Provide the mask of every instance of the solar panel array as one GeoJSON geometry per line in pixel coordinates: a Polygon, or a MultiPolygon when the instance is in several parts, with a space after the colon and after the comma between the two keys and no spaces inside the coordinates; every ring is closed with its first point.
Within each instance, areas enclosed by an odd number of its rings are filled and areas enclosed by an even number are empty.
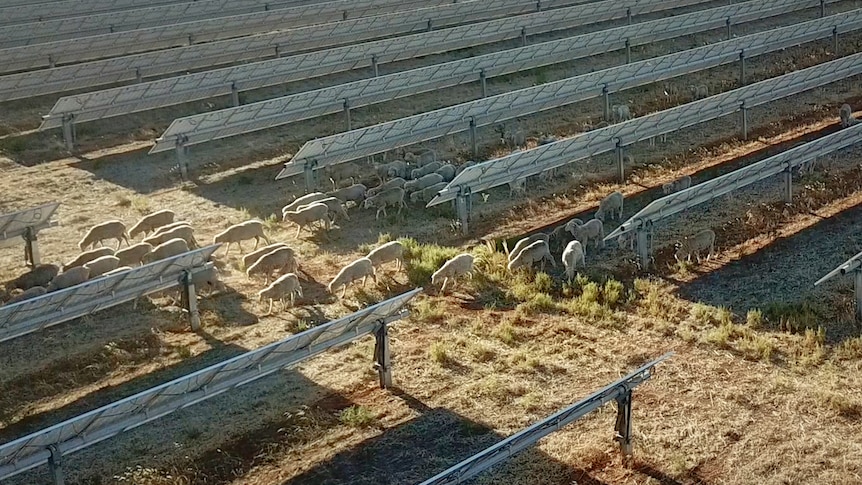
{"type": "Polygon", "coordinates": [[[862,142],[862,123],[842,130],[783,152],[729,173],[653,201],[604,238],[610,240],[620,235],[654,223],[678,213],[721,196],[813,161],[818,158],[822,157],[862,142]]]}
{"type": "Polygon", "coordinates": [[[72,453],[183,408],[213,397],[231,389],[256,380],[373,332],[386,322],[399,318],[401,310],[421,289],[416,289],[326,324],[315,327],[280,341],[246,353],[110,404],[0,446],[0,479],[4,479],[46,463],[51,454],[48,447],[55,446],[61,455],[72,453]]]}
{"type": "Polygon", "coordinates": [[[151,293],[179,286],[184,272],[188,270],[198,271],[208,269],[206,265],[212,254],[221,244],[217,244],[151,263],[128,271],[94,279],[72,287],[48,293],[42,296],[17,303],[0,307],[0,342],[9,340],[126,302],[151,293]]]}
{"type": "Polygon", "coordinates": [[[476,126],[483,126],[601,96],[606,88],[609,93],[717,66],[738,60],[741,48],[750,57],[832,35],[834,28],[841,32],[862,28],[862,9],[849,12],[680,52],[599,71],[461,104],[400,119],[309,141],[296,154],[276,178],[284,178],[303,172],[306,160],[314,160],[316,168],[347,161],[468,130],[471,119],[476,126]]]}
{"type": "Polygon", "coordinates": [[[454,199],[459,195],[476,193],[596,155],[613,151],[618,145],[624,146],[678,130],[737,112],[743,107],[750,108],[850,77],[862,74],[862,54],[854,54],[802,70],[793,72],[687,104],[588,132],[563,140],[472,166],[460,173],[429,203],[429,207],[454,199]]]}
{"type": "Polygon", "coordinates": [[[0,5],[0,25],[15,24],[26,22],[35,22],[58,18],[74,17],[102,12],[119,11],[147,7],[155,5],[160,5],[192,2],[192,0],[91,0],[84,2],[77,0],[59,0],[35,2],[31,0],[1,0],[0,5]]]}
{"type": "Polygon", "coordinates": [[[52,224],[51,218],[59,206],[60,202],[52,202],[40,206],[19,211],[12,213],[0,215],[0,241],[5,241],[23,237],[27,231],[31,228],[36,231],[51,226],[52,224]]]}
{"type": "MultiPolygon", "coordinates": [[[[815,283],[815,287],[839,275],[844,275],[855,272],[858,274],[862,266],[862,252],[860,252],[825,275],[816,282],[815,283]]],[[[857,298],[858,298],[860,289],[862,288],[857,287],[857,298]]],[[[859,314],[860,309],[857,302],[857,314],[859,314]]],[[[857,277],[857,283],[859,280],[857,275],[857,277]]]]}
{"type": "MultiPolygon", "coordinates": [[[[760,0],[731,7],[722,7],[655,21],[568,38],[469,58],[292,95],[233,108],[176,119],[158,140],[151,153],[173,148],[178,137],[182,137],[186,146],[237,135],[342,111],[345,100],[354,108],[460,84],[478,81],[482,75],[488,78],[559,62],[569,61],[625,47],[625,42],[636,45],[724,26],[728,16],[733,14],[745,19],[786,13],[788,1],[780,2],[782,7],[767,9],[760,0]]],[[[150,96],[138,103],[123,96],[136,88],[118,88],[110,91],[61,98],[48,114],[40,129],[60,126],[63,113],[75,113],[76,123],[134,112],[142,108],[149,109],[155,101],[150,96]]],[[[175,103],[189,96],[164,96],[165,102],[175,103]]]]}

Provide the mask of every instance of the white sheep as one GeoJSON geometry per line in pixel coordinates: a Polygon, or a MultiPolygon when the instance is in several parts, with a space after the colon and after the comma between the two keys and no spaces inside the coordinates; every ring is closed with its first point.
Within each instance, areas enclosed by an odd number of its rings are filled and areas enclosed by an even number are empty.
{"type": "Polygon", "coordinates": [[[25,291],[36,286],[46,286],[59,272],[59,267],[53,264],[40,264],[29,271],[17,277],[6,285],[6,290],[20,289],[25,291]]]}
{"type": "Polygon", "coordinates": [[[552,267],[556,267],[555,262],[550,252],[548,244],[545,240],[540,240],[532,243],[519,252],[520,253],[508,263],[507,267],[510,272],[522,267],[531,268],[534,263],[541,262],[543,271],[546,260],[551,262],[552,267]]]}
{"type": "MultiPolygon", "coordinates": [[[[519,240],[511,251],[508,251],[508,262],[510,262],[518,256],[523,249],[537,241],[543,241],[547,244],[550,239],[550,235],[543,233],[538,233],[533,235],[525,237],[519,240]]],[[[507,245],[504,241],[504,248],[507,248],[507,245]]]]}
{"type": "Polygon", "coordinates": [[[622,234],[617,238],[617,241],[619,249],[628,249],[633,251],[636,247],[637,237],[635,231],[630,231],[622,234]]]}
{"type": "Polygon", "coordinates": [[[114,255],[115,253],[113,249],[109,247],[100,247],[80,254],[73,260],[63,266],[64,271],[78,266],[82,266],[88,262],[103,256],[114,255]]]}
{"type": "Polygon", "coordinates": [[[79,266],[58,274],[53,278],[46,288],[48,292],[50,292],[67,288],[86,282],[89,277],[89,269],[85,266],[79,266]]]}
{"type": "Polygon", "coordinates": [[[476,165],[476,161],[468,161],[463,164],[457,167],[456,171],[456,175],[471,167],[476,165]]]}
{"type": "Polygon", "coordinates": [[[262,301],[264,298],[269,299],[270,304],[268,314],[271,314],[274,300],[279,299],[282,303],[282,310],[286,309],[285,298],[289,297],[291,306],[294,305],[296,296],[303,297],[302,290],[297,274],[291,273],[287,273],[276,280],[271,284],[262,290],[258,292],[259,301],[262,301]]]}
{"type": "Polygon", "coordinates": [[[342,288],[341,298],[345,297],[347,286],[360,279],[364,288],[368,276],[371,276],[376,284],[376,275],[373,264],[370,259],[363,257],[352,262],[343,268],[329,284],[327,288],[330,294],[334,294],[333,292],[339,288],[342,288]]]}
{"type": "Polygon", "coordinates": [[[432,285],[436,286],[442,279],[442,285],[440,291],[443,294],[447,285],[450,280],[455,281],[459,276],[473,274],[474,255],[467,253],[462,253],[446,261],[437,271],[432,274],[432,285]]]}
{"type": "Polygon", "coordinates": [[[662,190],[665,195],[667,195],[687,189],[691,187],[692,180],[690,176],[686,175],[676,180],[662,185],[662,190]]]}
{"type": "Polygon", "coordinates": [[[252,219],[232,226],[218,234],[214,237],[213,244],[223,243],[227,243],[225,254],[227,257],[231,245],[235,243],[239,247],[241,254],[243,251],[241,243],[243,240],[255,239],[255,248],[256,250],[262,238],[268,245],[270,242],[263,232],[263,224],[260,220],[252,219]]]}
{"type": "Polygon", "coordinates": [[[395,160],[391,162],[383,164],[377,166],[376,170],[380,180],[385,180],[388,178],[406,178],[408,175],[409,166],[405,161],[399,160],[395,160]]]}
{"type": "Polygon", "coordinates": [[[277,243],[271,244],[259,249],[252,252],[242,257],[242,267],[247,269],[256,262],[264,255],[278,248],[283,247],[288,247],[288,245],[284,243],[279,242],[277,243]]]}
{"type": "Polygon", "coordinates": [[[419,202],[426,203],[433,199],[437,194],[447,186],[447,182],[441,182],[411,193],[410,198],[411,202],[415,203],[419,202]]]}
{"type": "Polygon", "coordinates": [[[455,166],[450,163],[446,163],[433,172],[442,176],[444,182],[450,182],[454,179],[457,170],[455,166]]]}
{"type": "Polygon", "coordinates": [[[854,125],[859,122],[853,116],[852,109],[849,104],[844,104],[840,107],[839,114],[841,122],[841,127],[844,128],[854,125]]]}
{"type": "Polygon", "coordinates": [[[145,256],[153,250],[153,246],[145,242],[142,242],[129,247],[113,254],[119,259],[119,266],[132,266],[139,265],[145,256]]]}
{"type": "Polygon", "coordinates": [[[10,305],[41,296],[47,293],[47,289],[42,286],[35,286],[19,293],[14,294],[5,304],[10,305]]]}
{"type": "Polygon", "coordinates": [[[79,243],[80,250],[83,251],[97,243],[101,246],[104,239],[116,239],[118,243],[117,248],[118,250],[123,240],[130,245],[125,226],[120,220],[110,220],[92,227],[85,236],[79,243]]]}
{"type": "Polygon", "coordinates": [[[143,242],[155,247],[169,240],[177,238],[183,239],[187,242],[189,247],[193,249],[199,247],[198,243],[194,237],[194,231],[192,227],[185,224],[163,232],[160,232],[152,236],[145,238],[143,242]]]}
{"type": "Polygon", "coordinates": [[[191,223],[188,221],[177,221],[159,227],[155,229],[151,235],[151,237],[161,234],[174,229],[177,227],[186,226],[191,226],[191,223]]]}
{"type": "Polygon", "coordinates": [[[596,239],[596,247],[604,246],[604,227],[602,221],[598,219],[593,219],[584,224],[577,224],[576,220],[571,221],[567,224],[566,228],[576,240],[581,241],[584,246],[588,245],[591,239],[596,239]]]}
{"type": "Polygon", "coordinates": [[[708,86],[703,84],[698,85],[690,85],[689,88],[693,100],[697,100],[709,97],[709,91],[708,86]]]}
{"type": "Polygon", "coordinates": [[[349,221],[350,218],[344,205],[341,200],[336,197],[331,197],[324,199],[322,199],[311,204],[300,206],[296,211],[301,212],[304,208],[314,204],[323,204],[328,207],[330,220],[334,223],[339,218],[349,221]]]}
{"type": "Polygon", "coordinates": [[[294,201],[287,205],[282,208],[282,213],[289,211],[295,211],[299,207],[303,205],[308,205],[319,200],[325,199],[331,196],[320,192],[316,192],[307,194],[294,200],[294,201]]]}
{"type": "Polygon", "coordinates": [[[511,132],[507,131],[503,125],[497,125],[494,130],[501,135],[500,143],[512,149],[523,147],[526,143],[526,136],[522,129],[516,129],[511,132]]]}
{"type": "Polygon", "coordinates": [[[369,252],[366,258],[370,260],[375,268],[392,261],[396,261],[396,272],[401,270],[403,263],[403,253],[404,249],[402,244],[398,241],[393,241],[382,245],[369,252]]]}
{"type": "Polygon", "coordinates": [[[439,183],[444,182],[443,178],[440,174],[434,173],[430,173],[419,178],[406,182],[403,189],[408,193],[421,190],[439,183]]]}
{"type": "Polygon", "coordinates": [[[364,184],[354,184],[350,186],[326,193],[330,197],[336,197],[345,203],[352,201],[357,205],[358,205],[366,198],[367,188],[364,184]]]}
{"type": "Polygon", "coordinates": [[[157,246],[149,253],[142,258],[142,262],[145,264],[161,260],[181,254],[189,251],[188,243],[184,240],[179,238],[175,238],[165,242],[157,246]]]}
{"type": "Polygon", "coordinates": [[[707,229],[699,232],[693,236],[684,238],[683,241],[679,242],[674,256],[677,261],[681,261],[684,257],[687,261],[691,261],[691,255],[695,253],[697,262],[701,263],[701,251],[708,249],[706,260],[709,260],[713,255],[716,235],[714,231],[707,229]]]}
{"type": "Polygon", "coordinates": [[[296,211],[290,211],[283,213],[284,221],[289,221],[297,225],[297,231],[295,237],[298,238],[303,227],[310,225],[318,221],[322,221],[326,230],[330,229],[331,225],[328,205],[321,203],[315,202],[306,206],[302,206],[296,211]]]}
{"type": "Polygon", "coordinates": [[[541,134],[537,141],[537,146],[541,146],[557,142],[559,140],[556,136],[548,134],[541,134]]]}
{"type": "Polygon", "coordinates": [[[362,177],[364,172],[358,164],[350,162],[334,165],[329,165],[325,168],[325,172],[329,178],[333,185],[333,187],[337,187],[339,183],[350,178],[354,181],[362,177]]]}
{"type": "Polygon", "coordinates": [[[548,243],[550,248],[555,251],[562,250],[566,245],[569,242],[573,239],[571,233],[566,228],[566,224],[562,224],[554,228],[554,229],[549,235],[548,243]]]}
{"type": "Polygon", "coordinates": [[[196,293],[205,291],[209,294],[216,292],[224,291],[226,287],[223,282],[220,281],[220,275],[218,270],[214,265],[206,270],[198,271],[192,274],[192,282],[195,286],[196,293]]]}
{"type": "Polygon", "coordinates": [[[89,278],[92,279],[96,278],[107,272],[117,268],[119,265],[119,258],[111,255],[103,256],[87,263],[83,266],[89,268],[89,278]]]}
{"type": "Polygon", "coordinates": [[[600,221],[604,221],[605,217],[609,215],[611,220],[617,218],[622,219],[623,211],[623,204],[624,198],[622,192],[616,191],[607,196],[600,202],[598,210],[596,212],[594,217],[600,221]],[[614,211],[618,211],[618,217],[614,217],[614,211]]]}
{"type": "Polygon", "coordinates": [[[105,277],[110,276],[132,270],[133,268],[130,266],[120,266],[112,270],[106,272],[101,275],[101,276],[105,277]]]}
{"type": "Polygon", "coordinates": [[[633,117],[629,108],[626,104],[616,104],[612,106],[612,111],[615,122],[622,122],[630,120],[633,117]]]}
{"type": "Polygon", "coordinates": [[[294,251],[288,247],[279,247],[261,257],[246,270],[247,277],[250,279],[254,274],[263,274],[265,278],[267,284],[273,271],[284,272],[295,272],[297,268],[294,251]]]}
{"type": "Polygon", "coordinates": [[[568,243],[562,254],[562,259],[565,269],[565,273],[568,281],[572,281],[575,275],[576,267],[579,262],[586,268],[585,257],[585,249],[581,242],[576,240],[573,240],[568,243]]]}
{"type": "Polygon", "coordinates": [[[134,238],[137,234],[141,233],[145,235],[159,227],[172,223],[174,221],[175,215],[173,211],[165,209],[147,215],[140,219],[129,231],[129,237],[134,238]]]}
{"type": "Polygon", "coordinates": [[[382,212],[385,218],[387,216],[386,209],[388,207],[398,207],[398,214],[400,214],[402,209],[406,206],[404,199],[405,191],[401,188],[391,188],[393,189],[388,189],[372,197],[367,198],[364,203],[364,209],[377,208],[375,219],[379,219],[380,212],[382,212]]]}
{"type": "Polygon", "coordinates": [[[520,178],[513,181],[508,184],[510,196],[518,196],[526,194],[526,178],[520,178]]]}
{"type": "Polygon", "coordinates": [[[433,173],[442,166],[442,163],[437,161],[433,161],[419,168],[415,169],[410,172],[410,178],[415,180],[423,177],[426,175],[433,173]]]}
{"type": "Polygon", "coordinates": [[[369,189],[366,194],[367,197],[371,197],[376,195],[388,189],[397,188],[403,188],[406,182],[405,178],[397,177],[389,180],[383,183],[376,187],[369,189]]]}

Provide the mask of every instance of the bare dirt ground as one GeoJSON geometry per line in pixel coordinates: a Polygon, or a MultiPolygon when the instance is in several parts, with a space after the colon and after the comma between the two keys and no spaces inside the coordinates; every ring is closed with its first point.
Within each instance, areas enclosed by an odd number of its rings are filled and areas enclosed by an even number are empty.
{"type": "MultiPolygon", "coordinates": [[[[597,297],[587,285],[503,275],[501,255],[487,255],[477,277],[444,296],[431,289],[415,303],[412,316],[392,328],[396,390],[379,391],[371,365],[372,343],[368,338],[69,456],[67,484],[231,484],[416,483],[574,401],[669,349],[678,353],[634,394],[635,463],[623,467],[612,439],[614,407],[606,407],[478,479],[479,483],[617,484],[862,483],[860,368],[862,344],[852,320],[852,291],[845,280],[814,291],[812,282],[860,249],[858,149],[832,156],[820,171],[799,179],[793,205],[780,203],[777,179],[750,187],[675,217],[658,229],[655,279],[634,272],[630,254],[614,249],[588,253],[588,275],[598,283],[597,297]],[[695,267],[670,267],[669,243],[704,226],[718,232],[719,258],[695,267]],[[608,275],[625,282],[624,295],[612,299],[608,275]]],[[[617,187],[610,158],[598,158],[545,185],[531,184],[530,198],[512,203],[505,190],[492,190],[487,202],[476,201],[473,234],[468,240],[452,231],[450,211],[414,209],[378,222],[369,212],[351,210],[351,221],[328,233],[293,239],[294,227],[267,223],[269,237],[295,247],[310,278],[295,309],[269,316],[254,295],[264,284],[243,275],[236,256],[215,258],[230,290],[201,300],[204,330],[189,333],[182,312],[166,298],[115,308],[0,345],[0,441],[5,442],[326,321],[428,281],[411,281],[402,273],[339,301],[324,289],[337,270],[381,234],[461,247],[475,247],[479,240],[518,236],[572,217],[592,214],[600,197],[617,187]]],[[[147,157],[148,139],[173,117],[170,109],[94,125],[80,132],[84,156],[63,155],[55,134],[3,139],[0,213],[58,199],[58,226],[40,234],[44,260],[58,263],[75,257],[77,242],[89,226],[112,217],[130,224],[149,211],[169,207],[194,224],[200,242],[231,224],[275,213],[302,188],[272,180],[282,160],[306,139],[340,129],[341,119],[324,119],[195,148],[198,178],[192,183],[178,183],[170,156],[147,157]]],[[[859,100],[858,78],[769,104],[750,113],[754,136],[740,142],[736,117],[709,122],[670,136],[667,144],[632,147],[636,163],[626,186],[626,218],[655,198],[661,184],[687,173],[699,182],[836,129],[838,105],[859,100]]],[[[752,82],[831,59],[830,42],[821,42],[758,58],[748,66],[752,82]]],[[[356,111],[359,126],[475,97],[475,85],[356,111]]],[[[581,103],[517,121],[529,131],[571,135],[601,116],[598,103],[581,103]]],[[[492,90],[507,90],[621,62],[620,52],[492,82],[492,90]]],[[[677,79],[678,86],[707,82],[713,93],[734,88],[737,65],[677,79]]],[[[662,85],[623,93],[637,115],[663,108],[662,85]]],[[[722,32],[636,49],[638,59],[721,39],[722,32]]],[[[0,121],[18,131],[27,129],[39,107],[15,105],[7,107],[0,121]]],[[[0,250],[0,279],[5,281],[24,271],[21,247],[0,250]]],[[[806,12],[739,27],[740,35],[815,17],[806,12]]],[[[459,137],[429,144],[444,156],[464,158],[467,143],[459,137]]],[[[502,153],[491,129],[481,131],[484,154],[502,153]]],[[[858,51],[860,36],[845,35],[840,55],[858,51]]],[[[8,481],[23,484],[47,482],[42,470],[8,481]]]]}

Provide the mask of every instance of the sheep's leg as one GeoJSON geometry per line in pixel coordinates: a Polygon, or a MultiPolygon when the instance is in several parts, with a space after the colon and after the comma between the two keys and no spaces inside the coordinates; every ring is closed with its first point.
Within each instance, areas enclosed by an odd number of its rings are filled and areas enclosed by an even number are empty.
{"type": "Polygon", "coordinates": [[[341,298],[344,298],[346,293],[347,284],[346,284],[342,286],[342,289],[341,298]]]}
{"type": "Polygon", "coordinates": [[[229,243],[225,246],[225,251],[224,255],[226,258],[230,250],[231,242],[227,242],[229,243]]]}
{"type": "Polygon", "coordinates": [[[445,289],[449,281],[449,277],[447,275],[445,278],[444,276],[444,281],[441,287],[440,293],[445,294],[445,289]]]}
{"type": "Polygon", "coordinates": [[[295,235],[295,238],[299,238],[300,232],[302,228],[302,225],[298,224],[297,227],[297,231],[295,235]]]}
{"type": "Polygon", "coordinates": [[[255,236],[255,244],[253,250],[253,251],[258,249],[260,238],[259,236],[255,236]]]}
{"type": "Polygon", "coordinates": [[[237,241],[236,243],[239,249],[240,253],[240,254],[244,254],[244,251],[241,244],[241,241],[237,241]]]}
{"type": "Polygon", "coordinates": [[[269,309],[267,315],[271,315],[272,314],[272,310],[274,301],[274,299],[270,298],[269,301],[270,302],[269,309]]]}

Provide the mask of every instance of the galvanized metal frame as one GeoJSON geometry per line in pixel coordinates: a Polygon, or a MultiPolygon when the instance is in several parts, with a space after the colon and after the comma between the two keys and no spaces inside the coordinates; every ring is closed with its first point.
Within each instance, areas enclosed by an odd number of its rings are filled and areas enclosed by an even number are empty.
{"type": "MultiPolygon", "coordinates": [[[[310,329],[280,341],[246,353],[110,404],[0,446],[0,481],[49,462],[54,455],[55,459],[75,452],[176,411],[211,398],[231,389],[249,383],[366,335],[373,334],[378,338],[378,350],[377,363],[382,383],[392,381],[388,362],[379,363],[380,355],[388,356],[386,333],[380,329],[406,315],[402,308],[423,289],[419,288],[361,310],[350,315],[310,329]]],[[[62,478],[62,471],[56,464],[54,470],[62,478]]]]}
{"type": "Polygon", "coordinates": [[[595,392],[586,398],[542,420],[423,482],[419,485],[450,485],[464,483],[499,463],[532,446],[541,439],[561,429],[613,400],[617,402],[617,418],[615,426],[616,439],[620,444],[622,454],[626,457],[630,457],[632,453],[631,419],[632,393],[635,388],[653,376],[655,366],[672,356],[672,351],[643,366],[622,378],[595,392]]]}
{"type": "Polygon", "coordinates": [[[8,246],[19,237],[25,241],[25,262],[33,267],[41,263],[38,245],[38,231],[58,224],[51,218],[59,206],[60,202],[52,202],[40,206],[2,215],[0,215],[0,247],[8,246]]]}
{"type": "MultiPolygon", "coordinates": [[[[64,18],[108,12],[120,12],[125,10],[138,9],[158,5],[166,5],[178,3],[177,0],[90,0],[85,3],[78,0],[43,0],[35,3],[31,0],[0,0],[0,25],[13,25],[17,24],[47,21],[59,18],[64,18]]],[[[183,0],[188,3],[194,0],[183,0]]]]}
{"type": "Polygon", "coordinates": [[[856,302],[855,318],[857,322],[862,321],[862,252],[860,252],[824,276],[814,283],[815,287],[839,275],[852,275],[854,282],[854,295],[856,302]]]}

